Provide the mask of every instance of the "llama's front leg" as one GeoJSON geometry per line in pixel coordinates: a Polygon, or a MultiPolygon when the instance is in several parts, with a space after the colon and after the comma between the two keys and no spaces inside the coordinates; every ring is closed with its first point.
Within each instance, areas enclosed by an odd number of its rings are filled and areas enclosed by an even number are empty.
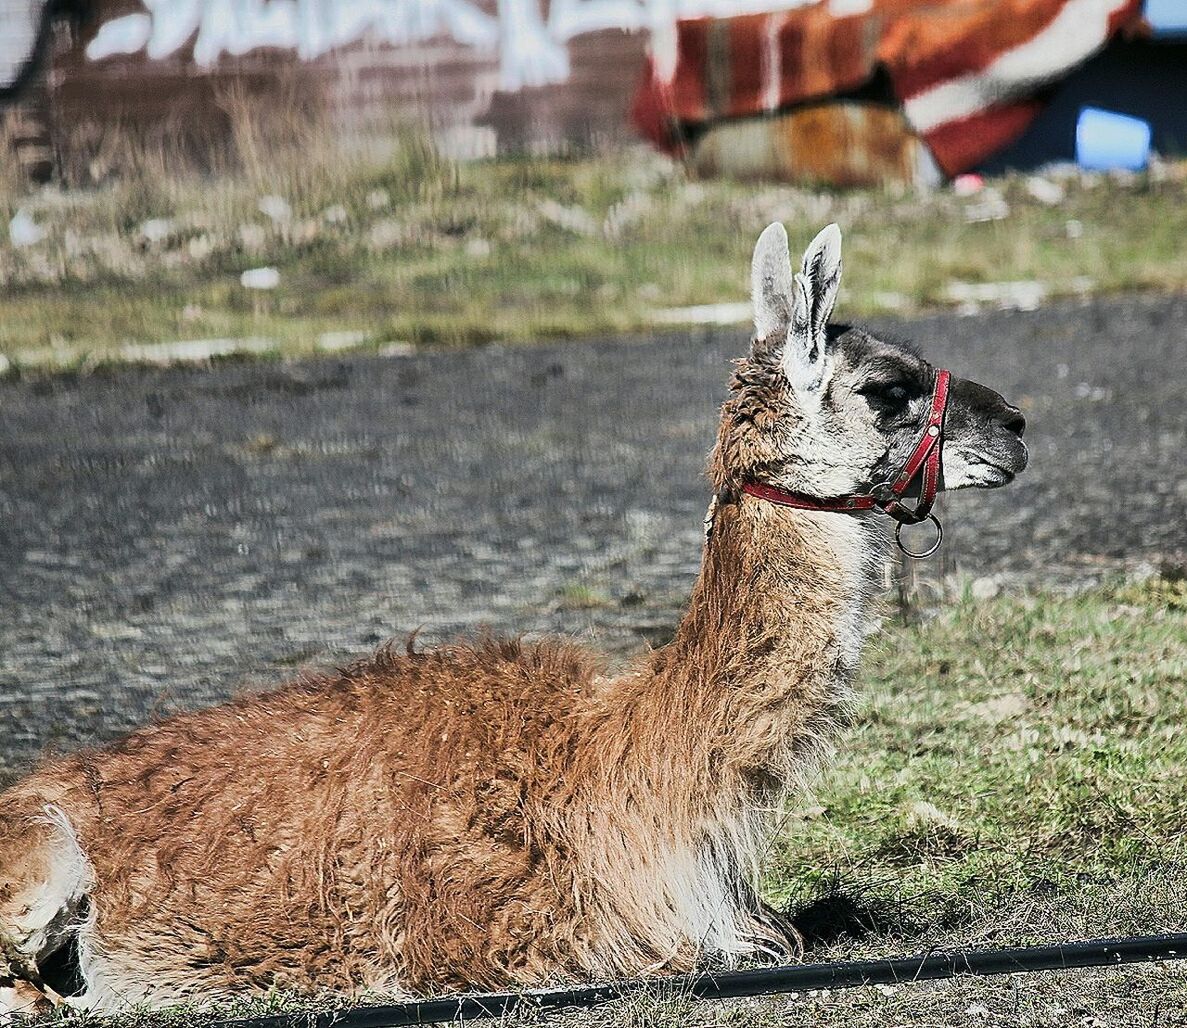
{"type": "Polygon", "coordinates": [[[58,807],[39,803],[33,798],[8,796],[0,800],[0,1012],[9,1021],[14,1013],[35,1010],[58,999],[41,981],[41,962],[71,942],[71,936],[81,928],[93,875],[68,819],[58,807]]]}
{"type": "Polygon", "coordinates": [[[34,986],[26,982],[4,977],[0,973],[0,1026],[12,1025],[16,1017],[40,1017],[49,1013],[53,1006],[46,996],[34,986]]]}

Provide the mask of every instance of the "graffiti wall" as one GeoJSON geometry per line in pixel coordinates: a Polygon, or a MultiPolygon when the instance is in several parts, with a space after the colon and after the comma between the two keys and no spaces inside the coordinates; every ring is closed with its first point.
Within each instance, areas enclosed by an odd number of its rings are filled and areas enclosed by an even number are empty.
{"type": "Polygon", "coordinates": [[[0,95],[16,87],[35,55],[41,30],[42,16],[42,4],[23,0],[0,0],[0,95]]]}
{"type": "MultiPolygon", "coordinates": [[[[159,123],[163,117],[183,118],[188,129],[219,115],[218,97],[231,79],[243,82],[257,95],[279,86],[356,118],[392,108],[422,116],[463,151],[515,150],[629,137],[627,111],[649,46],[663,62],[674,61],[676,19],[703,14],[722,15],[769,9],[776,0],[74,0],[81,5],[67,32],[60,32],[44,63],[54,116],[67,123],[117,116],[124,123],[159,123]]],[[[14,76],[35,46],[44,0],[0,0],[0,75],[14,76]]],[[[850,9],[870,0],[829,0],[850,9]]],[[[780,0],[780,8],[810,1],[780,0]]]]}

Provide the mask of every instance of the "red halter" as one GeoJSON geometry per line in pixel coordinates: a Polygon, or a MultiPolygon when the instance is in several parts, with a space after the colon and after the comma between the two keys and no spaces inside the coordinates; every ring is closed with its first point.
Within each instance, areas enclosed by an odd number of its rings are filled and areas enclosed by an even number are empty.
{"type": "Polygon", "coordinates": [[[942,540],[942,528],[937,518],[931,513],[939,487],[943,442],[943,423],[949,396],[950,374],[947,370],[938,370],[928,416],[922,435],[914,450],[894,479],[875,486],[868,492],[828,498],[820,498],[786,491],[767,484],[751,482],[743,485],[743,492],[778,505],[813,511],[851,513],[859,511],[877,509],[898,521],[895,536],[903,552],[914,557],[929,556],[937,550],[942,540]],[[900,536],[902,525],[915,525],[929,519],[936,525],[937,536],[932,546],[924,552],[914,554],[903,546],[900,536]],[[921,475],[920,499],[912,509],[902,502],[902,497],[915,479],[921,475]]]}

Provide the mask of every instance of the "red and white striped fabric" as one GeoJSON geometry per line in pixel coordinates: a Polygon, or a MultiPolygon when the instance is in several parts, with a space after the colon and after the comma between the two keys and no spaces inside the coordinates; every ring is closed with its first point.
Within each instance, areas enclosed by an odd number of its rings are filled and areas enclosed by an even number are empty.
{"type": "Polygon", "coordinates": [[[966,170],[1019,136],[1042,107],[1042,88],[1061,78],[1103,46],[1114,34],[1141,26],[1141,0],[871,0],[859,13],[848,13],[855,5],[822,0],[809,6],[776,13],[682,20],[676,25],[675,54],[652,53],[632,111],[638,129],[664,151],[679,153],[687,140],[718,121],[778,111],[797,104],[868,91],[878,84],[902,107],[910,127],[925,140],[942,170],[950,175],[966,170]]]}

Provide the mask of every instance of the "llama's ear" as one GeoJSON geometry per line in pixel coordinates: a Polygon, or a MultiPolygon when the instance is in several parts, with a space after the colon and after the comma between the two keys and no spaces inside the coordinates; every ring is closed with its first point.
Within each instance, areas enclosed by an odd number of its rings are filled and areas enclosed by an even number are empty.
{"type": "Polygon", "coordinates": [[[830,224],[817,235],[804,254],[801,272],[794,278],[794,299],[789,337],[784,352],[784,366],[789,378],[796,387],[809,390],[817,388],[822,380],[826,358],[827,326],[835,305],[841,278],[841,234],[837,224],[830,224]]]}
{"type": "Polygon", "coordinates": [[[752,260],[751,279],[752,302],[755,330],[753,352],[755,357],[773,356],[777,359],[782,350],[791,324],[793,303],[793,279],[787,234],[783,224],[775,222],[769,225],[761,234],[756,244],[752,260]]]}

